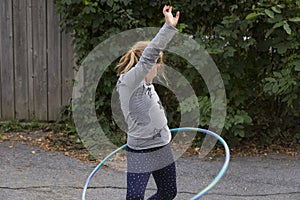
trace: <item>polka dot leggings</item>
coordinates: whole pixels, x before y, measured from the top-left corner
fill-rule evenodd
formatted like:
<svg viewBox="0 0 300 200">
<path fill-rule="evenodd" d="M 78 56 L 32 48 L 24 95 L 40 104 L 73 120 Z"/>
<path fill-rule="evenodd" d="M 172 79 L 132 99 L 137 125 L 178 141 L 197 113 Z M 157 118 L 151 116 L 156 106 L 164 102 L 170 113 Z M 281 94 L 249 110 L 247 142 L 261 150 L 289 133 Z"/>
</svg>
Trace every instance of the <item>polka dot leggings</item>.
<svg viewBox="0 0 300 200">
<path fill-rule="evenodd" d="M 147 167 L 144 166 L 151 163 L 153 168 L 153 162 L 149 161 L 151 157 L 154 157 L 155 163 L 162 163 L 160 158 L 167 156 L 173 156 L 171 155 L 166 155 L 166 151 L 161 152 L 157 154 L 158 153 L 144 154 L 140 154 L 146 152 L 143 150 L 136 151 L 131 149 L 127 146 L 127 152 L 135 152 L 134 154 L 130 154 L 128 162 L 133 160 L 132 157 L 138 158 L 139 162 L 134 162 L 135 168 L 136 169 L 137 164 L 143 166 L 144 172 L 140 171 L 137 172 L 132 170 L 128 170 L 127 175 L 127 191 L 126 200 L 144 200 L 145 191 L 150 177 L 152 173 L 152 175 L 156 184 L 157 188 L 157 192 L 147 200 L 170 200 L 174 199 L 177 193 L 176 178 L 176 170 L 175 161 L 161 168 L 156 169 Z M 133 163 L 128 163 L 128 168 L 133 170 L 132 165 Z M 140 162 L 147 159 L 149 162 Z M 144 170 L 146 169 L 154 169 L 153 171 Z M 170 153 L 170 147 L 167 152 Z M 149 153 L 149 150 L 146 151 Z"/>
</svg>

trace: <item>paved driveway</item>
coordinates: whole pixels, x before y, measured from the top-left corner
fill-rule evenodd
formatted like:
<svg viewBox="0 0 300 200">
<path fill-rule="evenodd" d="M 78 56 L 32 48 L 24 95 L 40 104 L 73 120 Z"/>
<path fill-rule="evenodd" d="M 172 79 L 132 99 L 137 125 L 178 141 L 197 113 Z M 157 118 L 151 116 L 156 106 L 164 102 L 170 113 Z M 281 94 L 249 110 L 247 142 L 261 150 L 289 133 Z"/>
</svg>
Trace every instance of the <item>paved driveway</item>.
<svg viewBox="0 0 300 200">
<path fill-rule="evenodd" d="M 11 148 L 9 142 L 0 143 L 0 200 L 76 200 L 81 199 L 82 187 L 87 177 L 94 167 L 94 165 L 90 163 L 85 164 L 75 159 L 64 156 L 62 153 L 54 152 L 45 152 L 36 147 L 31 147 L 17 143 Z M 292 157 L 284 155 L 274 155 L 263 158 L 257 157 L 232 158 L 229 168 L 226 174 L 216 186 L 205 196 L 200 199 L 207 200 L 300 200 L 300 156 Z M 180 158 L 177 162 L 178 178 L 178 195 L 176 199 L 181 200 L 189 199 L 193 196 L 213 179 L 222 165 L 223 162 L 222 157 L 212 161 L 201 161 L 197 156 Z M 106 199 L 112 200 L 117 199 L 125 199 L 126 187 L 126 175 L 124 171 L 116 170 L 107 167 L 100 170 L 95 176 L 90 184 L 91 188 L 87 192 L 87 200 Z M 146 194 L 148 196 L 155 192 L 155 185 L 152 179 L 148 186 Z"/>
</svg>

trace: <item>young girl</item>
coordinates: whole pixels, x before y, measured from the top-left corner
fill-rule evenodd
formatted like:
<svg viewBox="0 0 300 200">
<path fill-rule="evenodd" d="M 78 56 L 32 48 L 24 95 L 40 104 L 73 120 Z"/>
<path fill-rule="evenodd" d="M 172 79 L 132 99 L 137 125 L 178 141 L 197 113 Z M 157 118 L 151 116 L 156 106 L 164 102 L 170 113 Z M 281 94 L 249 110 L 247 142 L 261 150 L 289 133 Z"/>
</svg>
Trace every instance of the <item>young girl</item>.
<svg viewBox="0 0 300 200">
<path fill-rule="evenodd" d="M 153 78 L 157 75 L 157 69 L 162 62 L 162 52 L 177 32 L 176 26 L 179 19 L 179 11 L 174 18 L 171 6 L 164 6 L 163 11 L 165 18 L 165 23 L 151 42 L 143 41 L 137 43 L 121 58 L 117 67 L 119 79 L 117 85 L 122 111 L 128 126 L 127 141 L 127 191 L 126 200 L 143 200 L 146 188 L 151 173 L 157 186 L 157 192 L 148 199 L 152 200 L 169 200 L 174 199 L 177 193 L 176 178 L 176 169 L 172 153 L 170 146 L 171 136 L 164 110 L 158 96 L 152 83 Z"/>
</svg>

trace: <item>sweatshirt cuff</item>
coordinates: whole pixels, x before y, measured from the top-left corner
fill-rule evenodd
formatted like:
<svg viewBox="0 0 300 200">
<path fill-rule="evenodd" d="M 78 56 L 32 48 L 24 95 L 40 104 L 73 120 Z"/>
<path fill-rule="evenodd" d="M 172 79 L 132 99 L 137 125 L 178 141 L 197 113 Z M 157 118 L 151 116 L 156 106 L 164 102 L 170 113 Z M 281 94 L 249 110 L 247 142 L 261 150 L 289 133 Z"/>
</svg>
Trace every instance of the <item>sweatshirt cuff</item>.
<svg viewBox="0 0 300 200">
<path fill-rule="evenodd" d="M 165 27 L 172 30 L 178 31 L 178 29 L 177 28 L 172 26 L 165 22 L 163 26 L 164 27 Z"/>
</svg>

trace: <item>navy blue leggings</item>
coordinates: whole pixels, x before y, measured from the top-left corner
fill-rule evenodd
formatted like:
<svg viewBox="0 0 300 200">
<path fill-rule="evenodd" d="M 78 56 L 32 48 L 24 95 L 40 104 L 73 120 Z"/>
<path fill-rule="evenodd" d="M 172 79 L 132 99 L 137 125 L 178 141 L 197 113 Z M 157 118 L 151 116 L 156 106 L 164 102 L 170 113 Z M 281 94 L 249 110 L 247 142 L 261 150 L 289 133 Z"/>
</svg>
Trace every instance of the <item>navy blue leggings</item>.
<svg viewBox="0 0 300 200">
<path fill-rule="evenodd" d="M 129 169 L 133 169 L 133 164 L 135 169 L 140 169 L 141 166 L 144 169 L 154 169 L 153 171 L 147 171 L 149 170 L 134 172 L 136 171 L 128 170 L 127 175 L 127 191 L 126 200 L 144 200 L 145 190 L 151 174 L 152 174 L 157 187 L 157 192 L 147 200 L 170 200 L 174 199 L 177 193 L 176 176 L 176 169 L 175 162 L 165 163 L 169 165 L 157 169 L 153 168 L 149 168 L 148 164 L 155 165 L 155 163 L 161 163 L 162 159 L 168 160 L 164 158 L 171 156 L 173 158 L 169 153 L 171 152 L 169 147 L 166 147 L 168 151 L 163 151 L 163 153 L 155 154 L 145 154 L 157 149 L 158 148 L 153 149 L 141 150 L 136 151 L 127 147 L 126 151 L 131 153 L 128 160 L 128 165 Z M 149 157 L 153 158 L 153 162 L 149 162 Z M 140 161 L 146 160 L 146 162 L 142 162 Z M 132 159 L 133 156 L 136 160 Z M 134 161 L 130 163 L 130 161 Z"/>
</svg>

